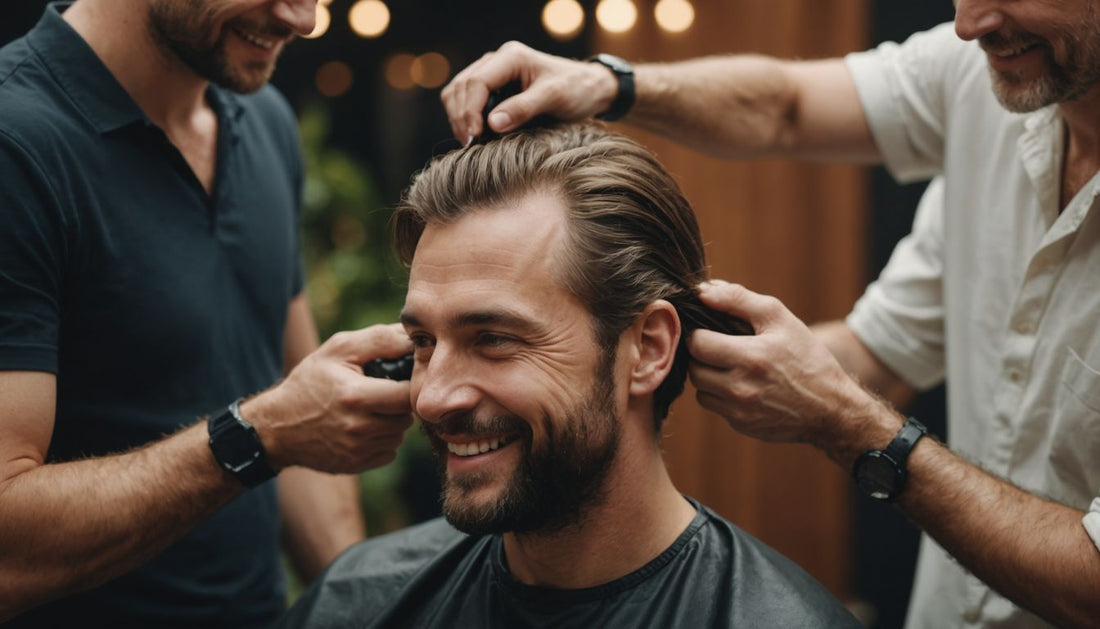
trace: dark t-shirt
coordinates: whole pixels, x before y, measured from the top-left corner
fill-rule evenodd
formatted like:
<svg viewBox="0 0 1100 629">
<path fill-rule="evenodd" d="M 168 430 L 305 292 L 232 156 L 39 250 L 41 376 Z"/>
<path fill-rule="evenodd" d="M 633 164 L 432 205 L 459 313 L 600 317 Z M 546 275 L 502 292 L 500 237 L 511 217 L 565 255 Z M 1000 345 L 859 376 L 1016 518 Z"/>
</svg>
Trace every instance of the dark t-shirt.
<svg viewBox="0 0 1100 629">
<path fill-rule="evenodd" d="M 0 50 L 0 370 L 41 370 L 57 374 L 57 416 L 47 456 L 50 462 L 121 452 L 167 435 L 238 398 L 265 388 L 281 377 L 287 304 L 302 286 L 296 230 L 302 171 L 294 117 L 286 103 L 271 87 L 244 97 L 211 86 L 206 95 L 219 120 L 215 191 L 209 195 L 162 130 L 151 123 L 82 39 L 61 18 L 58 5 L 51 5 L 30 34 Z M 221 626 L 263 625 L 279 615 L 285 605 L 275 487 L 270 482 L 241 496 L 143 567 L 100 588 L 46 606 L 17 619 L 12 626 Z M 172 478 L 146 478 L 146 482 L 172 492 Z"/>
<path fill-rule="evenodd" d="M 611 583 L 579 590 L 555 590 L 524 585 L 513 578 L 506 567 L 501 536 L 472 537 L 459 532 L 440 519 L 358 544 L 345 552 L 283 618 L 279 626 L 289 628 L 308 627 L 320 629 L 398 627 L 482 628 L 511 627 L 766 627 L 787 628 L 860 627 L 857 621 L 820 584 L 789 560 L 693 500 L 699 512 L 687 528 L 665 552 L 641 568 Z"/>
</svg>

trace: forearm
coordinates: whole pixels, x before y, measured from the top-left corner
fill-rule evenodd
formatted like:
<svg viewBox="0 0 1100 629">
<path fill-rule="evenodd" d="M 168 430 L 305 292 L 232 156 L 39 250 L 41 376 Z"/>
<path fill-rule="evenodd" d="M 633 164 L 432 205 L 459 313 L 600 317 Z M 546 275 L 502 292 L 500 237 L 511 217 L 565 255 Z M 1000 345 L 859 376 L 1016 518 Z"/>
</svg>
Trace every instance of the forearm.
<svg viewBox="0 0 1100 629">
<path fill-rule="evenodd" d="M 909 460 L 910 482 L 899 504 L 907 515 L 973 574 L 1008 598 L 1058 626 L 1069 627 L 1093 626 L 1100 615 L 1100 555 L 1081 523 L 1083 512 L 1033 495 L 989 474 L 965 461 L 931 439 L 924 439 L 913 452 Z"/>
<path fill-rule="evenodd" d="M 815 335 L 830 351 L 846 372 L 872 391 L 885 398 L 897 408 L 903 408 L 911 402 L 917 392 L 873 354 L 853 332 L 844 321 L 836 320 L 816 324 L 810 327 Z"/>
<path fill-rule="evenodd" d="M 878 159 L 854 86 L 842 61 L 836 59 L 817 62 L 790 62 L 762 56 L 740 55 L 701 58 L 677 63 L 640 65 L 635 68 L 636 102 L 625 120 L 639 127 L 662 134 L 701 151 L 727 158 L 779 156 L 872 162 Z"/>
<path fill-rule="evenodd" d="M 64 463 L 40 465 L 7 480 L 0 489 L 0 614 L 0 621 L 30 607 L 65 594 L 94 587 L 135 568 L 187 533 L 191 528 L 241 492 L 243 487 L 217 465 L 208 446 L 205 422 L 161 441 L 125 454 Z"/>
<path fill-rule="evenodd" d="M 1080 522 L 1085 513 L 1028 493 L 970 464 L 930 437 L 921 439 L 907 460 L 908 482 L 898 504 L 908 517 L 969 571 L 1010 600 L 1059 626 L 1075 627 L 1093 626 L 1100 615 L 1100 554 Z M 845 470 L 851 470 L 858 455 L 867 450 L 884 448 L 899 430 L 904 418 L 879 402 L 871 406 L 856 403 L 842 430 L 819 446 Z"/>
<path fill-rule="evenodd" d="M 331 475 L 303 468 L 289 468 L 279 476 L 280 513 L 283 525 L 286 549 L 300 577 L 306 581 L 312 580 L 347 547 L 363 539 L 365 535 L 365 523 L 359 504 L 360 499 L 358 477 L 354 475 Z"/>
</svg>

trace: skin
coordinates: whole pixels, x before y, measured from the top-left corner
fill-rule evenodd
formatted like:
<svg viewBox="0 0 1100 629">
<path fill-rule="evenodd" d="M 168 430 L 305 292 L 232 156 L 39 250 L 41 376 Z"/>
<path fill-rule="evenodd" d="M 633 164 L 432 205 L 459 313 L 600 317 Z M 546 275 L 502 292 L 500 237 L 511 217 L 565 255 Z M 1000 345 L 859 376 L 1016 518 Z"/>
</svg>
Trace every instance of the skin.
<svg viewBox="0 0 1100 629">
<path fill-rule="evenodd" d="M 54 423 L 57 383 L 54 374 L 0 370 L 0 513 L 0 622 L 45 601 L 97 586 L 144 563 L 245 489 L 218 465 L 211 454 L 204 420 L 162 440 L 122 454 L 62 463 L 45 463 Z M 314 351 L 318 340 L 304 295 L 288 304 L 285 363 L 289 374 L 280 384 L 242 403 L 241 414 L 255 426 L 275 470 L 301 466 L 328 473 L 351 473 L 390 462 L 410 422 L 409 384 L 364 378 L 360 364 L 379 357 L 396 358 L 410 350 L 408 338 L 398 326 L 379 326 L 335 335 Z M 146 0 L 89 3 L 82 0 L 63 14 L 151 119 L 166 131 L 208 190 L 213 184 L 216 119 L 202 97 L 208 81 L 156 45 L 145 24 Z M 348 501 L 356 499 L 350 479 L 294 469 L 278 482 L 290 553 L 308 577 L 363 534 L 361 517 Z M 241 18 L 276 23 L 300 35 L 312 29 L 313 1 L 250 2 L 210 2 L 215 27 Z M 255 66 L 255 55 L 233 42 L 226 42 L 226 57 L 231 66 L 247 55 L 248 65 Z"/>
<path fill-rule="evenodd" d="M 706 331 L 695 332 L 689 343 L 695 362 L 690 373 L 702 404 L 725 417 L 735 429 L 760 439 L 813 443 L 848 471 L 860 452 L 884 447 L 899 430 L 904 418 L 856 383 L 856 379 L 893 398 L 904 399 L 911 389 L 871 354 L 841 322 L 819 327 L 815 335 L 776 300 L 730 284 L 705 286 L 702 298 L 712 305 L 748 319 L 759 330 L 755 337 L 728 337 Z M 623 121 L 716 155 L 737 158 L 775 156 L 877 163 L 880 159 L 851 79 L 841 59 L 797 63 L 756 56 L 730 56 L 635 66 L 636 104 Z M 1080 524 L 1083 512 L 1028 494 L 966 462 L 932 439 L 923 439 L 909 458 L 910 482 L 898 506 L 974 574 L 1017 603 L 1060 626 L 1092 626 L 1100 610 L 1100 555 Z M 958 0 L 955 30 L 964 40 L 977 40 L 987 52 L 999 97 L 1010 102 L 1026 102 L 1055 67 L 1078 67 L 1069 90 L 1051 92 L 1065 125 L 1067 139 L 1061 175 L 1061 204 L 1064 208 L 1100 168 L 1100 89 L 1096 84 L 1097 8 L 1092 0 Z M 553 57 L 511 41 L 460 72 L 441 94 L 454 134 L 462 141 L 481 132 L 480 110 L 490 90 L 519 79 L 526 90 L 494 108 L 487 122 L 498 132 L 514 128 L 536 114 L 547 113 L 572 120 L 605 112 L 618 89 L 610 72 L 602 66 Z M 1019 45 L 1038 45 L 1029 51 Z"/>
<path fill-rule="evenodd" d="M 555 279 L 553 264 L 564 225 L 562 201 L 547 193 L 534 193 L 498 208 L 481 208 L 447 225 L 428 224 L 412 261 L 408 294 L 402 320 L 416 348 L 411 392 L 416 415 L 433 427 L 467 412 L 480 420 L 495 416 L 511 416 L 526 424 L 534 449 L 547 442 L 547 417 L 556 422 L 566 418 L 588 391 L 600 357 L 586 309 Z M 620 338 L 613 377 L 613 407 L 620 431 L 620 446 L 610 466 L 599 498 L 584 504 L 578 520 L 566 527 L 502 534 L 510 572 L 523 583 L 558 588 L 581 588 L 611 581 L 650 561 L 671 544 L 693 518 L 694 510 L 675 489 L 667 475 L 653 431 L 652 394 L 670 369 L 680 329 L 674 308 L 665 301 L 654 302 Z M 446 456 L 447 499 L 471 508 L 494 505 L 506 491 L 524 452 L 521 440 L 512 440 L 502 448 L 472 457 Z M 440 437 L 455 444 L 484 439 L 488 436 L 448 432 Z M 477 479 L 460 486 L 461 479 Z"/>
</svg>

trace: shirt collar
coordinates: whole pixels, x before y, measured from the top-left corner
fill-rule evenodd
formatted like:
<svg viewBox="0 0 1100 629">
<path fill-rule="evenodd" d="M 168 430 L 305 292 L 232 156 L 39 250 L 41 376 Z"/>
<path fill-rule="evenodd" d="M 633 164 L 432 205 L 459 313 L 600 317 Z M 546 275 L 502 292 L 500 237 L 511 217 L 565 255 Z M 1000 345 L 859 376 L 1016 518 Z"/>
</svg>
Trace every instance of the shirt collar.
<svg viewBox="0 0 1100 629">
<path fill-rule="evenodd" d="M 136 122 L 149 121 L 142 111 L 82 37 L 61 17 L 61 13 L 71 5 L 67 2 L 56 2 L 48 5 L 42 18 L 27 36 L 28 43 L 91 125 L 100 133 L 106 133 Z"/>
<path fill-rule="evenodd" d="M 40 22 L 27 34 L 27 41 L 80 111 L 98 133 L 108 133 L 136 123 L 153 124 L 83 38 L 60 16 L 72 2 L 55 2 L 48 5 Z M 207 99 L 218 112 L 221 119 L 227 121 L 231 135 L 235 135 L 234 128 L 245 110 L 239 96 L 211 84 L 207 90 Z"/>
</svg>

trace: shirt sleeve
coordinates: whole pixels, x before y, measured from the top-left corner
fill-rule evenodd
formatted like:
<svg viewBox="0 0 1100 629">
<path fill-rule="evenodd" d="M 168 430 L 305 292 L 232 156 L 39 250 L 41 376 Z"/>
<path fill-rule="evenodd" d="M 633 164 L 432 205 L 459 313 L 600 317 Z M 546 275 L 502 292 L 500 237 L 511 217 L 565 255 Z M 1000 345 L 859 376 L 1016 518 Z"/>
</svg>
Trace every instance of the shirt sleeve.
<svg viewBox="0 0 1100 629">
<path fill-rule="evenodd" d="M 49 183 L 49 179 L 27 151 L 0 129 L 0 265 L 0 369 L 44 371 L 56 373 L 63 269 L 65 254 L 65 223 L 59 210 L 60 205 Z"/>
<path fill-rule="evenodd" d="M 1098 549 L 1100 549 L 1100 498 L 1095 498 L 1090 505 L 1088 513 L 1084 516 L 1082 521 L 1086 531 Z"/>
<path fill-rule="evenodd" d="M 944 310 L 942 289 L 943 253 L 943 180 L 937 177 L 929 184 L 917 208 L 912 232 L 899 242 L 879 278 L 868 287 L 847 318 L 847 324 L 871 352 L 909 384 L 919 389 L 929 388 L 942 381 L 945 373 Z"/>
<path fill-rule="evenodd" d="M 886 167 L 898 181 L 907 182 L 930 178 L 942 172 L 945 131 L 948 125 L 948 112 L 953 94 L 952 89 L 960 79 L 960 64 L 969 68 L 974 62 L 985 63 L 973 55 L 981 52 L 973 43 L 960 40 L 954 32 L 952 23 L 945 23 L 931 30 L 913 35 L 903 43 L 886 42 L 871 50 L 847 55 L 845 60 L 854 82 L 875 142 L 883 157 Z"/>
</svg>

